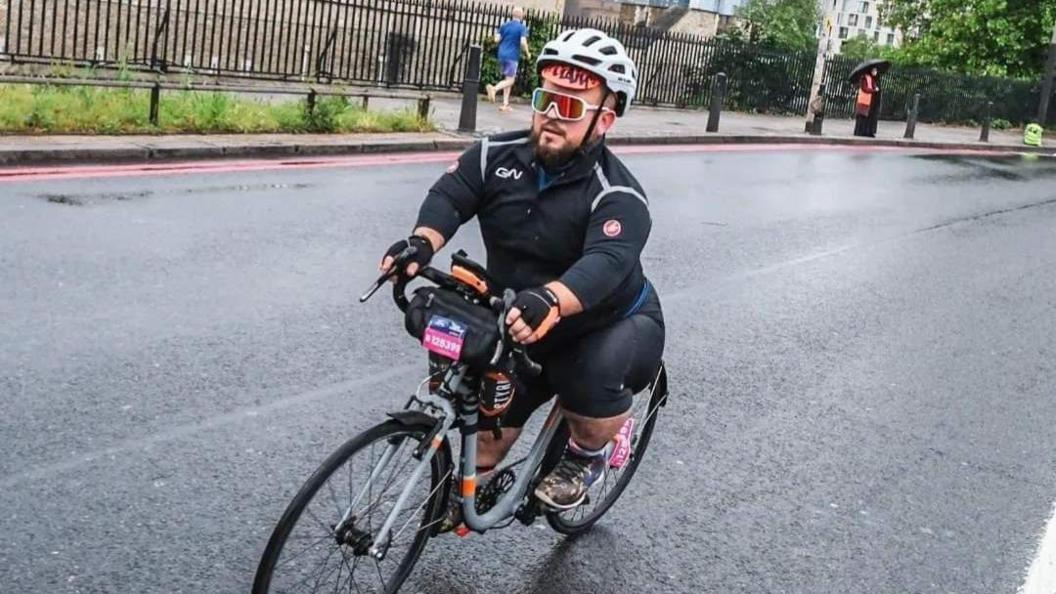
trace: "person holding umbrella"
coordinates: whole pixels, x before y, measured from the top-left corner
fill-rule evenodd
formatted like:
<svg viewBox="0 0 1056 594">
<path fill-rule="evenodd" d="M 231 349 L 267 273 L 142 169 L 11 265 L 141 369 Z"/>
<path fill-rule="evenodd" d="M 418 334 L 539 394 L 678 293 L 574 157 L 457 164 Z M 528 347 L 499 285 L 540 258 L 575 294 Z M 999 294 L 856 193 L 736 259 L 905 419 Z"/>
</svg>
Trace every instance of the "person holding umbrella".
<svg viewBox="0 0 1056 594">
<path fill-rule="evenodd" d="M 856 120 L 854 131 L 855 136 L 876 137 L 880 108 L 880 96 L 879 77 L 890 69 L 890 62 L 885 60 L 869 60 L 858 65 L 852 72 L 850 76 L 850 81 L 859 87 L 855 108 Z"/>
</svg>

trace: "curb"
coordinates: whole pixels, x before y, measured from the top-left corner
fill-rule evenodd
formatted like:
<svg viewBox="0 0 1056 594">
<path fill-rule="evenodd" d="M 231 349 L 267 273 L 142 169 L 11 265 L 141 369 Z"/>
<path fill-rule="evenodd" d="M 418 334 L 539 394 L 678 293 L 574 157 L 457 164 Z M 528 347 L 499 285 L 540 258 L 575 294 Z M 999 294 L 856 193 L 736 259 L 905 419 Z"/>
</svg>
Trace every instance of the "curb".
<svg viewBox="0 0 1056 594">
<path fill-rule="evenodd" d="M 690 144 L 713 145 L 788 144 L 807 145 L 906 148 L 1005 153 L 1031 153 L 1049 156 L 1056 156 L 1056 149 L 1009 145 L 998 145 L 978 142 L 974 143 L 939 142 L 896 139 L 860 139 L 849 137 L 833 137 L 801 135 L 725 135 L 721 134 L 703 135 L 613 137 L 607 141 L 612 145 L 667 145 Z"/>
<path fill-rule="evenodd" d="M 168 147 L 121 147 L 30 149 L 0 150 L 0 165 L 63 163 L 132 163 L 137 162 L 239 158 L 258 158 L 327 156 L 409 152 L 454 151 L 463 150 L 476 141 L 474 137 L 452 135 L 449 139 L 336 142 L 323 144 L 280 144 Z M 711 134 L 705 135 L 649 136 L 612 137 L 607 142 L 614 146 L 672 145 L 719 145 L 784 144 L 928 149 L 1001 153 L 1027 153 L 1056 156 L 1056 150 L 1043 148 L 979 143 L 952 143 L 887 139 L 862 140 L 846 137 L 822 137 L 802 135 L 734 135 Z"/>
</svg>

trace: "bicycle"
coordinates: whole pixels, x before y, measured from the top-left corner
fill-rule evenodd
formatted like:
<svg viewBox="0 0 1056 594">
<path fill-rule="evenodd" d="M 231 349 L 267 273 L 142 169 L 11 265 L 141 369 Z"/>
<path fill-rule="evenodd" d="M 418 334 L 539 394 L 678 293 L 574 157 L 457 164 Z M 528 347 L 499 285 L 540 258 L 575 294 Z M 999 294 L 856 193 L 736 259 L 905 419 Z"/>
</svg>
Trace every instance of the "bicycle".
<svg viewBox="0 0 1056 594">
<path fill-rule="evenodd" d="M 541 514 L 556 532 L 572 536 L 589 529 L 612 507 L 633 476 L 650 441 L 658 411 L 667 401 L 667 374 L 662 362 L 651 384 L 635 396 L 630 422 L 624 425 L 622 462 L 614 453 L 604 478 L 596 481 L 583 504 L 565 512 L 546 509 L 533 495 L 537 483 L 551 471 L 563 454 L 570 433 L 556 402 L 526 457 L 497 467 L 489 482 L 478 489 L 475 483 L 480 369 L 460 359 L 435 376 L 427 377 L 402 410 L 388 413 L 389 419 L 348 440 L 327 458 L 294 496 L 271 534 L 255 575 L 253 592 L 319 590 L 396 592 L 408 577 L 430 537 L 435 536 L 455 480 L 451 444 L 455 431 L 459 432 L 463 529 L 481 533 L 511 525 L 515 520 L 530 526 Z M 454 295 L 468 304 L 486 308 L 496 331 L 490 368 L 503 370 L 512 377 L 538 375 L 542 370 L 523 349 L 509 338 L 504 322 L 515 294 L 507 289 L 501 298 L 491 296 L 485 270 L 460 251 L 453 256 L 452 275 L 427 266 L 417 274 L 450 297 Z M 393 300 L 405 314 L 411 304 L 406 295 L 407 277 L 385 273 L 359 299 L 364 303 L 394 275 Z M 410 247 L 400 254 L 391 270 L 401 270 L 416 248 Z M 360 464 L 360 473 L 352 472 L 369 451 L 370 461 Z M 349 491 L 339 497 L 335 487 Z M 405 481 L 395 478 L 409 472 Z M 310 561 L 308 552 L 319 553 Z"/>
</svg>

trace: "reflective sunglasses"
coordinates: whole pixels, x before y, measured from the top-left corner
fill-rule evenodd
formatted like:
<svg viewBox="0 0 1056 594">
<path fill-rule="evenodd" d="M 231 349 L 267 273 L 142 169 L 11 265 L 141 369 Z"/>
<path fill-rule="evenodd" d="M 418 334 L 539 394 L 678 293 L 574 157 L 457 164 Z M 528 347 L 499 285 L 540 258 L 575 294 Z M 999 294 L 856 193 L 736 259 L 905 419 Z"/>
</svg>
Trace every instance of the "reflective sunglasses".
<svg viewBox="0 0 1056 594">
<path fill-rule="evenodd" d="M 569 121 L 575 121 L 582 120 L 586 115 L 588 111 L 602 109 L 600 110 L 612 111 L 604 106 L 589 104 L 582 98 L 540 88 L 536 88 L 533 92 L 532 99 L 532 107 L 535 112 L 545 115 L 550 111 L 551 106 L 555 106 L 558 119 Z"/>
</svg>

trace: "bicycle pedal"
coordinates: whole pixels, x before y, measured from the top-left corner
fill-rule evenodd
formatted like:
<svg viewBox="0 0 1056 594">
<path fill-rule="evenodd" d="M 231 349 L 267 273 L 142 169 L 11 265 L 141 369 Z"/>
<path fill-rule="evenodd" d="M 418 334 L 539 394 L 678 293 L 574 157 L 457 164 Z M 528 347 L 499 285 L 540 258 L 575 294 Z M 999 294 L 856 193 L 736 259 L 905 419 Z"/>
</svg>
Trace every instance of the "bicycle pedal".
<svg viewBox="0 0 1056 594">
<path fill-rule="evenodd" d="M 454 531 L 456 535 L 463 538 L 468 536 L 471 532 L 469 528 L 464 524 L 460 524 Z"/>
</svg>

